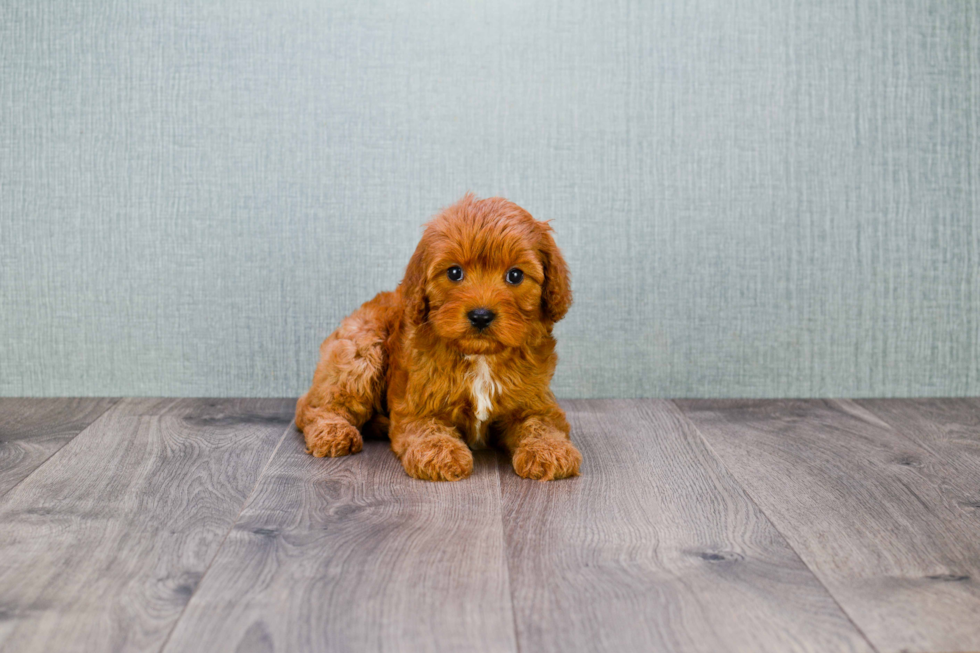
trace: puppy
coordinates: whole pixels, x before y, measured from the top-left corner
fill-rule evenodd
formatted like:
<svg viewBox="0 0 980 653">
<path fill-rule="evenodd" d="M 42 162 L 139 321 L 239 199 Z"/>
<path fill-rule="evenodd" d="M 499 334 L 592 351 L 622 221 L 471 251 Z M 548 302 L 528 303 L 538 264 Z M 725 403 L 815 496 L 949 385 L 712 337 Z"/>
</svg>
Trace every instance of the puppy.
<svg viewBox="0 0 980 653">
<path fill-rule="evenodd" d="M 516 204 L 501 198 L 477 199 L 470 193 L 429 222 L 396 291 L 381 293 L 354 312 L 322 343 L 312 385 L 296 406 L 296 424 L 303 431 L 309 453 L 319 457 L 347 455 L 362 450 L 362 432 L 388 432 L 392 448 L 410 477 L 436 481 L 465 479 L 474 465 L 470 449 L 495 444 L 509 453 L 515 473 L 527 479 L 553 480 L 577 475 L 582 456 L 569 439 L 569 425 L 549 386 L 557 363 L 552 326 L 564 317 L 572 302 L 568 269 L 546 223 L 539 222 Z"/>
</svg>

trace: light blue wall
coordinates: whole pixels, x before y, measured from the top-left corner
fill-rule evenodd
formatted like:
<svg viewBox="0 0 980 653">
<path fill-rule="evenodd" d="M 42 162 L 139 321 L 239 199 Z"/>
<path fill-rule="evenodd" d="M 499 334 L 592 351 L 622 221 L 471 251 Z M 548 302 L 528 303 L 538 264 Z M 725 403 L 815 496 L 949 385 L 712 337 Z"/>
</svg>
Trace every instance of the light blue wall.
<svg viewBox="0 0 980 653">
<path fill-rule="evenodd" d="M 310 380 L 318 343 L 348 311 L 399 279 L 426 218 L 467 191 L 507 196 L 553 224 L 573 270 L 577 304 L 559 328 L 561 362 L 554 386 L 560 396 L 775 396 L 980 395 L 980 4 L 970 1 L 711 0 L 412 2 L 134 2 L 5 0 L 0 15 L 0 395 L 298 395 Z"/>
</svg>

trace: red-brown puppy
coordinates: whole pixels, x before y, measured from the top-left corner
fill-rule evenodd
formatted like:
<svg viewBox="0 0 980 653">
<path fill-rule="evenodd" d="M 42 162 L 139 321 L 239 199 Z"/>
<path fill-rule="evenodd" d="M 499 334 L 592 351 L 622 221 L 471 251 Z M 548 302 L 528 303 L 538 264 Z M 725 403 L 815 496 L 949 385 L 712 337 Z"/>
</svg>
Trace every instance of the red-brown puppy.
<svg viewBox="0 0 980 653">
<path fill-rule="evenodd" d="M 549 386 L 557 362 L 552 327 L 570 308 L 572 297 L 567 266 L 550 233 L 551 227 L 502 197 L 479 200 L 470 194 L 431 220 L 408 265 L 404 279 L 394 292 L 383 292 L 354 312 L 323 343 L 311 388 L 297 403 L 296 424 L 304 433 L 308 451 L 316 456 L 341 456 L 362 450 L 361 426 L 382 431 L 387 425 L 392 449 L 410 476 L 429 480 L 458 480 L 471 474 L 473 461 L 470 449 L 497 442 L 510 453 L 515 471 L 524 478 L 551 480 L 577 475 L 582 456 L 569 440 L 569 425 Z"/>
</svg>

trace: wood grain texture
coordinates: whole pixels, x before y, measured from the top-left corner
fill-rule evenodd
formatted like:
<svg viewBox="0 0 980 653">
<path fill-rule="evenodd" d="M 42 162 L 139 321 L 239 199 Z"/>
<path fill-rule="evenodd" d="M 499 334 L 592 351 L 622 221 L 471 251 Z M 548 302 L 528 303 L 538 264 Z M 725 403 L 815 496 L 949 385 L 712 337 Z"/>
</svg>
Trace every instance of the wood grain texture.
<svg viewBox="0 0 980 653">
<path fill-rule="evenodd" d="M 253 400 L 124 400 L 108 411 L 0 501 L 0 649 L 12 651 L 142 651 L 161 647 L 232 524 L 290 421 L 293 401 L 257 399 Z"/>
<path fill-rule="evenodd" d="M 367 441 L 363 452 L 349 457 L 322 460 L 306 454 L 299 431 L 287 436 L 175 630 L 166 651 L 515 651 L 513 622 L 501 526 L 499 480 L 495 460 L 491 452 L 477 452 L 472 477 L 455 483 L 432 483 L 409 478 L 383 441 Z"/>
<path fill-rule="evenodd" d="M 948 462 L 931 449 L 903 435 L 864 408 L 851 401 L 677 401 L 729 469 L 880 652 L 980 650 L 980 519 L 976 509 L 963 503 L 963 485 L 948 475 Z"/>
<path fill-rule="evenodd" d="M 20 482 L 80 432 L 116 403 L 118 399 L 94 398 L 0 398 L 0 497 Z"/>
<path fill-rule="evenodd" d="M 509 471 L 502 475 L 505 526 L 519 644 L 526 651 L 868 651 L 872 649 L 828 593 L 718 461 L 673 404 L 663 401 L 619 401 L 564 402 L 584 463 L 580 478 L 548 484 L 526 482 Z"/>
<path fill-rule="evenodd" d="M 961 495 L 957 502 L 963 508 L 980 516 L 980 398 L 923 398 L 919 399 L 868 399 L 855 402 L 873 412 L 902 434 L 914 440 L 933 455 L 934 472 L 943 476 L 958 487 Z"/>
</svg>

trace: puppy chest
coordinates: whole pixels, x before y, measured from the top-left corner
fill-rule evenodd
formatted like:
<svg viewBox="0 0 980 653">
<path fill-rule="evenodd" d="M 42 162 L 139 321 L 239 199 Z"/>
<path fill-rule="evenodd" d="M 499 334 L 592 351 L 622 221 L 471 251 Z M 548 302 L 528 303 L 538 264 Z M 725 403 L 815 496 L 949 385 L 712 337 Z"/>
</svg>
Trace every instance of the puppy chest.
<svg viewBox="0 0 980 653">
<path fill-rule="evenodd" d="M 502 390 L 500 383 L 494 376 L 490 361 L 483 355 L 472 355 L 465 357 L 469 366 L 465 377 L 468 387 L 472 411 L 474 417 L 473 422 L 466 431 L 466 438 L 471 447 L 481 447 L 486 445 L 488 424 L 495 412 L 495 406 L 499 401 Z"/>
</svg>

